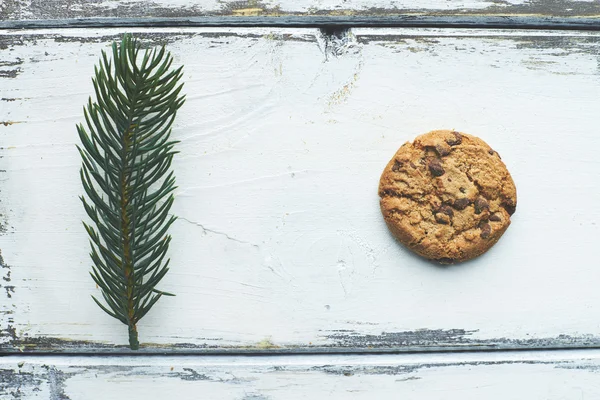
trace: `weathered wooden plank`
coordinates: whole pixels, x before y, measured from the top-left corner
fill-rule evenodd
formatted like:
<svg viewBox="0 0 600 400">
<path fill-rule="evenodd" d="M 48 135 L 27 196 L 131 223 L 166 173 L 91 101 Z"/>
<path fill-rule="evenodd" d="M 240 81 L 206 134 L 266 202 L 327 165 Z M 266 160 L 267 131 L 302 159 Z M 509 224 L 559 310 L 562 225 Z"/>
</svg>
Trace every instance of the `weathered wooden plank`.
<svg viewBox="0 0 600 400">
<path fill-rule="evenodd" d="M 226 16 L 176 17 L 146 18 L 99 18 L 10 20 L 0 21 L 0 29 L 52 29 L 75 28 L 129 28 L 150 27 L 154 28 L 199 27 L 278 27 L 320 28 L 329 33 L 349 28 L 380 27 L 413 27 L 503 29 L 531 29 L 600 31 L 600 19 L 596 17 L 575 17 L 515 15 L 488 16 L 474 15 L 422 15 L 410 14 L 408 15 L 368 16 L 313 16 L 256 16 L 248 17 Z"/>
<path fill-rule="evenodd" d="M 485 398 L 490 400 L 523 399 L 539 399 L 550 400 L 599 398 L 600 394 L 600 361 L 597 352 L 563 352 L 421 355 L 250 357 L 7 357 L 0 359 L 0 399 L 86 399 L 129 398 L 162 399 L 166 398 L 193 399 L 197 398 L 254 400 L 322 398 L 341 399 L 383 399 L 456 400 Z"/>
<path fill-rule="evenodd" d="M 600 4 L 596 1 L 574 0 L 511 0 L 507 1 L 489 0 L 429 0 L 416 2 L 408 0 L 335 0 L 320 1 L 302 0 L 228 0 L 224 1 L 210 0 L 130 0 L 126 1 L 114 0 L 99 0 L 95 1 L 79 0 L 3 0 L 0 4 L 0 20 L 24 20 L 35 19 L 54 20 L 58 19 L 112 17 L 123 18 L 178 18 L 216 16 L 221 17 L 286 17 L 290 16 L 303 17 L 390 17 L 403 15 L 462 16 L 466 15 L 489 16 L 517 16 L 592 17 L 596 18 L 600 16 Z"/>
<path fill-rule="evenodd" d="M 571 32 L 398 29 L 360 29 L 343 36 L 322 36 L 317 29 L 141 29 L 133 31 L 150 44 L 168 43 L 178 64 L 185 64 L 187 100 L 173 133 L 181 142 L 175 166 L 179 187 L 173 212 L 180 218 L 173 228 L 172 267 L 163 288 L 178 295 L 161 301 L 139 325 L 144 351 L 200 352 L 213 351 L 400 351 L 411 350 L 599 346 L 600 334 L 594 316 L 600 311 L 600 271 L 595 262 L 600 223 L 597 150 L 600 97 L 598 34 Z M 99 51 L 120 35 L 120 30 L 17 31 L 0 35 L 0 157 L 3 271 L 1 312 L 2 351 L 122 351 L 126 340 L 124 327 L 101 312 L 89 297 L 98 291 L 90 280 L 87 237 L 80 224 L 85 215 L 77 197 L 81 192 L 75 126 L 82 118 L 81 108 L 92 90 L 90 79 Z M 398 146 L 418 134 L 436 128 L 454 128 L 479 135 L 500 152 L 518 185 L 519 207 L 507 235 L 485 256 L 464 265 L 440 268 L 413 256 L 392 239 L 380 215 L 376 189 L 380 172 Z"/>
</svg>

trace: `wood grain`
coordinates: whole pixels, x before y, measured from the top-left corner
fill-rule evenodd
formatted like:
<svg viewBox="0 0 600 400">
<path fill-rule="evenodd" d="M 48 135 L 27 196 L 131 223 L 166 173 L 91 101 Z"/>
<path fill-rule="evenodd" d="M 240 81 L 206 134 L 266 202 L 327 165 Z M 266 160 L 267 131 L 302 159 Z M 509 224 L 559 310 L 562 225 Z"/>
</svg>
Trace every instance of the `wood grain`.
<svg viewBox="0 0 600 400">
<path fill-rule="evenodd" d="M 168 44 L 178 64 L 184 64 L 187 98 L 172 134 L 181 141 L 175 169 L 179 187 L 173 211 L 180 218 L 173 227 L 172 268 L 162 288 L 178 296 L 161 300 L 139 326 L 145 352 L 286 352 L 591 347 L 600 345 L 596 316 L 600 311 L 596 246 L 600 224 L 598 177 L 599 68 L 598 33 L 570 32 L 409 29 L 355 29 L 342 36 L 323 36 L 318 29 L 139 29 L 132 31 L 148 44 Z M 124 351 L 126 328 L 100 311 L 89 296 L 98 292 L 89 276 L 88 242 L 83 227 L 75 124 L 82 121 L 82 107 L 92 92 L 91 77 L 100 52 L 123 32 L 115 29 L 17 31 L 0 34 L 0 197 L 3 300 L 0 304 L 1 351 Z M 450 127 L 480 136 L 502 155 L 517 184 L 519 205 L 508 232 L 487 255 L 465 264 L 441 269 L 414 256 L 392 239 L 380 215 L 377 192 L 379 174 L 398 146 L 422 132 Z"/>
<path fill-rule="evenodd" d="M 321 398 L 325 396 L 332 399 L 382 399 L 457 400 L 485 398 L 491 400 L 522 399 L 538 399 L 551 400 L 599 398 L 600 394 L 600 361 L 597 351 L 588 351 L 583 359 L 581 352 L 568 352 L 506 353 L 445 355 L 421 355 L 253 357 L 3 357 L 0 361 L 0 397 L 4 399 L 51 399 L 90 400 L 112 398 L 157 399 L 171 398 L 193 399 L 197 398 L 259 400 Z"/>
</svg>

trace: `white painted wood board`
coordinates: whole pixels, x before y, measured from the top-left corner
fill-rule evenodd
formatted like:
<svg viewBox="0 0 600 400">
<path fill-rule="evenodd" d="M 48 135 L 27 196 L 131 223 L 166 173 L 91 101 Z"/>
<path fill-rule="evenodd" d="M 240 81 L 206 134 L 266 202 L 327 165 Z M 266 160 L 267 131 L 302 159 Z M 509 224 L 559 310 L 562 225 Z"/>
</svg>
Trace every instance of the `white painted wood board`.
<svg viewBox="0 0 600 400">
<path fill-rule="evenodd" d="M 600 397 L 600 362 L 597 351 L 591 351 L 582 356 L 581 352 L 529 352 L 476 354 L 344 356 L 222 357 L 7 357 L 0 359 L 0 399 L 53 399 L 88 400 L 116 398 L 147 399 L 177 398 L 182 400 L 204 398 L 212 399 L 259 400 L 322 398 L 339 399 L 498 400 L 538 400 L 593 399 Z"/>
<path fill-rule="evenodd" d="M 51 19 L 109 17 L 132 18 L 219 16 L 239 16 L 243 17 L 262 16 L 367 16 L 420 15 L 424 14 L 437 15 L 501 15 L 587 17 L 600 17 L 600 5 L 597 1 L 581 0 L 540 0 L 536 1 L 518 0 L 499 1 L 495 0 L 294 0 L 130 0 L 101 0 L 97 1 L 75 0 L 0 0 L 0 20 Z"/>
<path fill-rule="evenodd" d="M 597 151 L 600 139 L 596 132 L 600 117 L 599 35 L 594 33 L 568 32 L 409 29 L 356 29 L 341 40 L 324 40 L 316 29 L 139 29 L 134 32 L 151 43 L 167 43 L 178 64 L 185 64 L 187 101 L 179 115 L 172 135 L 181 142 L 174 166 L 179 187 L 173 212 L 180 217 L 172 228 L 171 269 L 161 288 L 178 296 L 161 300 L 138 326 L 145 351 L 264 351 L 423 350 L 457 348 L 585 346 L 599 345 L 600 277 L 596 253 L 600 225 Z M 121 351 L 126 342 L 126 327 L 104 314 L 89 297 L 98 291 L 89 276 L 88 240 L 80 222 L 85 216 L 77 195 L 81 194 L 75 124 L 82 121 L 82 107 L 92 92 L 91 75 L 99 55 L 122 31 L 110 29 L 5 32 L 0 37 L 0 205 L 4 232 L 0 237 L 4 275 L 0 316 L 4 351 Z M 519 203 L 511 228 L 491 251 L 474 261 L 451 267 L 438 267 L 410 254 L 390 236 L 378 210 L 377 183 L 383 167 L 402 143 L 423 132 L 449 127 L 480 136 L 502 155 L 517 184 Z"/>
</svg>

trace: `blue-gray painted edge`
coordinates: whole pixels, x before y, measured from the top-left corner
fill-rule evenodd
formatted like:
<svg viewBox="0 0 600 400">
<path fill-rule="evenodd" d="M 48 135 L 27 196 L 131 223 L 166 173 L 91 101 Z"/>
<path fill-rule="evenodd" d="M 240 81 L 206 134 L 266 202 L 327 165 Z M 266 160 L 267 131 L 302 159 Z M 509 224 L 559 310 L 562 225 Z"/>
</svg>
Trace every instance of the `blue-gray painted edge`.
<svg viewBox="0 0 600 400">
<path fill-rule="evenodd" d="M 174 343 L 161 345 L 151 344 L 142 344 L 138 351 L 130 351 L 127 346 L 107 343 L 46 337 L 7 337 L 8 341 L 0 345 L 0 356 L 15 354 L 69 354 L 73 355 L 94 354 L 112 355 L 135 354 L 158 355 L 260 355 L 286 354 L 290 355 L 311 354 L 374 354 L 425 353 L 515 351 L 583 349 L 600 349 L 600 337 L 593 335 L 561 335 L 554 337 L 543 337 L 524 339 L 496 338 L 492 339 L 479 339 L 472 336 L 478 331 L 469 331 L 462 329 L 423 329 L 414 331 L 384 332 L 376 335 L 344 330 L 322 332 L 323 337 L 328 339 L 329 345 L 278 345 L 269 343 L 268 347 L 260 344 L 246 346 L 224 346 L 188 343 Z"/>
<path fill-rule="evenodd" d="M 540 29 L 600 31 L 600 17 L 553 17 L 511 16 L 431 16 L 397 15 L 393 16 L 286 16 L 279 17 L 273 16 L 238 17 L 226 16 L 198 17 L 125 18 L 94 18 L 47 20 L 10 20 L 0 21 L 0 29 L 6 30 L 17 29 L 97 28 L 124 27 L 122 28 L 147 27 L 288 27 L 321 28 L 384 27 L 420 27 L 498 29 Z"/>
</svg>

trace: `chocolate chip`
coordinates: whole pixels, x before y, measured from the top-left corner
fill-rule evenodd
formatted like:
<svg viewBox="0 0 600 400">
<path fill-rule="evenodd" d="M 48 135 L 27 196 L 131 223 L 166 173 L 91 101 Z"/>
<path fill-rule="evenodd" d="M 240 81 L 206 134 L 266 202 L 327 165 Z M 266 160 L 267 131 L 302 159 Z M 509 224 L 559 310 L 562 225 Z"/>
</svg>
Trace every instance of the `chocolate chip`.
<svg viewBox="0 0 600 400">
<path fill-rule="evenodd" d="M 411 160 L 410 164 L 412 168 L 416 169 L 417 167 Z"/>
<path fill-rule="evenodd" d="M 459 188 L 459 189 L 461 193 L 466 193 L 466 188 L 462 187 Z"/>
<path fill-rule="evenodd" d="M 463 210 L 472 202 L 467 198 L 462 198 L 454 201 L 453 206 L 455 209 L 459 210 Z"/>
<path fill-rule="evenodd" d="M 497 214 L 492 214 L 491 216 L 490 214 L 489 220 L 492 221 L 497 222 L 501 221 L 501 217 Z"/>
<path fill-rule="evenodd" d="M 503 204 L 504 209 L 508 212 L 509 215 L 513 215 L 515 213 L 516 209 L 516 205 L 507 204 Z"/>
<path fill-rule="evenodd" d="M 447 205 L 442 205 L 438 210 L 438 212 L 440 212 L 449 216 L 449 217 L 453 217 L 454 213 L 452 209 L 452 208 Z"/>
<path fill-rule="evenodd" d="M 484 209 L 489 208 L 489 204 L 488 204 L 487 200 L 480 196 L 480 197 L 477 198 L 474 203 L 475 209 L 475 214 L 480 214 Z"/>
<path fill-rule="evenodd" d="M 402 195 L 395 191 L 391 189 L 386 189 L 379 192 L 379 196 L 383 198 L 384 197 L 403 197 Z"/>
<path fill-rule="evenodd" d="M 441 205 L 438 209 L 434 211 L 434 216 L 437 222 L 443 224 L 449 224 L 451 220 L 451 219 L 454 215 L 452 208 L 447 205 Z"/>
<path fill-rule="evenodd" d="M 454 138 L 447 139 L 446 142 L 447 143 L 452 146 L 458 145 L 462 143 L 462 136 L 459 132 L 453 131 L 454 132 L 450 132 L 454 135 Z"/>
<path fill-rule="evenodd" d="M 479 225 L 480 231 L 481 229 L 480 237 L 484 239 L 486 239 L 490 237 L 491 233 L 491 227 L 489 223 L 484 221 L 481 221 Z"/>
<path fill-rule="evenodd" d="M 435 150 L 439 155 L 440 156 L 447 156 L 449 153 L 450 155 L 450 150 L 444 146 L 440 145 L 441 144 L 436 144 L 435 146 Z"/>
<path fill-rule="evenodd" d="M 395 159 L 394 165 L 392 167 L 392 171 L 397 172 L 402 168 L 403 164 L 403 163 L 396 160 Z"/>
<path fill-rule="evenodd" d="M 442 176 L 445 172 L 439 161 L 440 160 L 435 159 L 430 161 L 428 166 L 430 171 L 433 175 L 437 177 Z"/>
<path fill-rule="evenodd" d="M 488 152 L 490 155 L 494 155 L 494 154 L 498 156 L 498 158 L 500 158 L 501 160 L 501 158 L 500 154 L 492 149 L 489 149 Z"/>
<path fill-rule="evenodd" d="M 441 264 L 452 264 L 456 261 L 454 259 L 450 258 L 441 258 L 434 260 L 438 262 Z"/>
<path fill-rule="evenodd" d="M 447 215 L 443 213 L 436 213 L 434 215 L 436 222 L 446 225 L 450 223 L 450 217 Z"/>
</svg>

